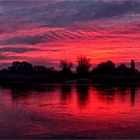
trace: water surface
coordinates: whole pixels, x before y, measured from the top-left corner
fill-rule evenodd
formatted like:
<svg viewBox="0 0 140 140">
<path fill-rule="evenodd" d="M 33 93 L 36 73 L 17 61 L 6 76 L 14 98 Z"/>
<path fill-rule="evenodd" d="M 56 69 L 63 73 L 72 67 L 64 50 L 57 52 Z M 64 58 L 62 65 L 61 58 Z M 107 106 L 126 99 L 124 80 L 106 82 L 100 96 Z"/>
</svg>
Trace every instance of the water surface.
<svg viewBox="0 0 140 140">
<path fill-rule="evenodd" d="M 127 86 L 118 86 L 76 85 L 51 85 L 41 86 L 37 85 L 27 86 L 18 85 L 14 86 L 1 86 L 0 89 L 0 138 L 140 138 L 140 87 L 135 85 Z"/>
</svg>

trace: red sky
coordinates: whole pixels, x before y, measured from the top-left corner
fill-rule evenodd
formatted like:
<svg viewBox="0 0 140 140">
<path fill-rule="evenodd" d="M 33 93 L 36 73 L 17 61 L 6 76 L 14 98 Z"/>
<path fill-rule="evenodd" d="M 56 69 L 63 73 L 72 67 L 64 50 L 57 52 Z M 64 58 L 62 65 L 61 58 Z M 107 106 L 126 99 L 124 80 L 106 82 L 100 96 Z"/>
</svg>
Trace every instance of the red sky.
<svg viewBox="0 0 140 140">
<path fill-rule="evenodd" d="M 89 58 L 94 65 L 103 61 L 111 60 L 117 63 L 126 63 L 133 59 L 137 62 L 137 67 L 140 61 L 140 4 L 139 0 L 127 0 L 120 1 L 116 0 L 100 0 L 90 1 L 74 0 L 68 1 L 61 0 L 53 1 L 24 1 L 22 0 L 18 2 L 14 1 L 8 2 L 0 2 L 0 24 L 1 22 L 0 31 L 0 66 L 5 66 L 14 61 L 28 61 L 37 64 L 49 66 L 58 66 L 60 60 L 69 60 L 75 63 L 78 56 L 84 55 Z"/>
</svg>

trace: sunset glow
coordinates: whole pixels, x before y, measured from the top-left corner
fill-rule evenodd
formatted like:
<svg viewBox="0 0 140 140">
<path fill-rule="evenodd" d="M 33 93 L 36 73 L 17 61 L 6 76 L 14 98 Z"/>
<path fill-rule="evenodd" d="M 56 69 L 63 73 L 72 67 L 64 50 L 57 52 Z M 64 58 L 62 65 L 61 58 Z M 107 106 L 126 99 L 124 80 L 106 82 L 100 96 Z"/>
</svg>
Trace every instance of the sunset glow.
<svg viewBox="0 0 140 140">
<path fill-rule="evenodd" d="M 75 63 L 78 56 L 83 55 L 87 56 L 91 61 L 94 65 L 103 61 L 111 60 L 116 63 L 129 62 L 133 58 L 137 63 L 137 67 L 139 67 L 140 59 L 140 13 L 140 4 L 139 0 L 128 1 L 110 0 L 99 0 L 91 1 L 73 0 L 69 1 L 59 0 L 50 1 L 20 1 L 19 2 L 11 1 L 0 2 L 0 24 L 1 22 L 0 31 L 0 61 L 1 67 L 7 66 L 13 61 L 28 61 L 34 64 L 40 64 L 48 66 L 53 66 L 58 67 L 59 61 L 64 59 L 69 60 Z"/>
</svg>

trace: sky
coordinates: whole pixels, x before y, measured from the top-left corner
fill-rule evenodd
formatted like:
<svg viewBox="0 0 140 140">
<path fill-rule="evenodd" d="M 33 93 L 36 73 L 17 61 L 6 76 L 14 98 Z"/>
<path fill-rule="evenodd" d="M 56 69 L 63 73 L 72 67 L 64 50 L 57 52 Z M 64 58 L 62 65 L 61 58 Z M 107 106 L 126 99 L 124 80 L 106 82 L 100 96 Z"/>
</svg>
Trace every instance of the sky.
<svg viewBox="0 0 140 140">
<path fill-rule="evenodd" d="M 58 67 L 60 60 L 67 60 L 76 63 L 77 57 L 83 56 L 87 56 L 90 60 L 90 62 L 94 65 L 101 62 L 111 60 L 115 63 L 124 63 L 128 64 L 133 58 L 136 62 L 139 69 L 140 67 L 140 0 L 4 0 L 0 2 L 0 68 L 8 66 L 11 62 L 16 61 L 27 61 L 34 64 L 41 65 Z"/>
</svg>

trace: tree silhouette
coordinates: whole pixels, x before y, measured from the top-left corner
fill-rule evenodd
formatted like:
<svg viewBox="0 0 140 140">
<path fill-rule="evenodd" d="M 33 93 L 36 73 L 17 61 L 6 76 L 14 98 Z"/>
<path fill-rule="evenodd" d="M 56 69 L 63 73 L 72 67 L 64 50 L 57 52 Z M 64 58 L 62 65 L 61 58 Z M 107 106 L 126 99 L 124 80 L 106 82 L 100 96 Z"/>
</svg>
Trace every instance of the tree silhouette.
<svg viewBox="0 0 140 140">
<path fill-rule="evenodd" d="M 9 72 L 18 73 L 31 73 L 33 70 L 33 65 L 29 63 L 24 61 L 22 62 L 14 61 L 16 62 L 13 62 L 11 67 L 7 68 L 11 71 Z"/>
<path fill-rule="evenodd" d="M 80 57 L 79 57 L 77 61 L 78 65 L 76 69 L 77 74 L 81 77 L 86 77 L 89 71 L 91 64 L 89 63 L 89 59 L 84 56 Z"/>
<path fill-rule="evenodd" d="M 116 69 L 116 74 L 119 75 L 128 75 L 129 73 L 129 68 L 127 68 L 125 64 L 123 64 L 119 65 Z"/>
<path fill-rule="evenodd" d="M 106 61 L 108 62 L 104 62 L 100 63 L 95 69 L 94 68 L 92 72 L 95 74 L 104 74 L 102 75 L 106 74 L 106 75 L 110 74 L 110 75 L 115 73 L 115 64 L 111 61 Z"/>
<path fill-rule="evenodd" d="M 33 68 L 35 73 L 43 74 L 47 72 L 47 68 L 44 66 L 34 66 L 34 68 Z"/>
<path fill-rule="evenodd" d="M 61 73 L 66 74 L 64 75 L 72 74 L 72 69 L 71 71 L 73 64 L 72 63 L 64 60 L 60 62 Z"/>
<path fill-rule="evenodd" d="M 4 69 L 0 70 L 0 83 L 8 83 L 16 81 L 17 82 L 26 82 L 30 83 L 35 82 L 58 83 L 89 83 L 93 82 L 100 83 L 106 83 L 106 82 L 110 83 L 115 82 L 115 83 L 120 82 L 118 83 L 123 82 L 130 83 L 128 82 L 134 83 L 132 82 L 136 83 L 140 82 L 140 73 L 135 67 L 135 63 L 133 59 L 131 62 L 131 67 L 129 68 L 124 64 L 122 64 L 115 68 L 115 64 L 111 61 L 104 62 L 100 63 L 97 67 L 90 71 L 90 67 L 91 65 L 89 59 L 84 56 L 77 58 L 77 63 L 76 72 L 72 71 L 72 66 L 73 66 L 71 62 L 65 60 L 60 62 L 60 66 L 61 70 L 56 70 L 52 67 L 38 66 L 33 66 L 33 65 L 29 63 L 24 61 L 22 62 L 17 61 L 13 62 L 11 66 L 6 69 Z"/>
</svg>

